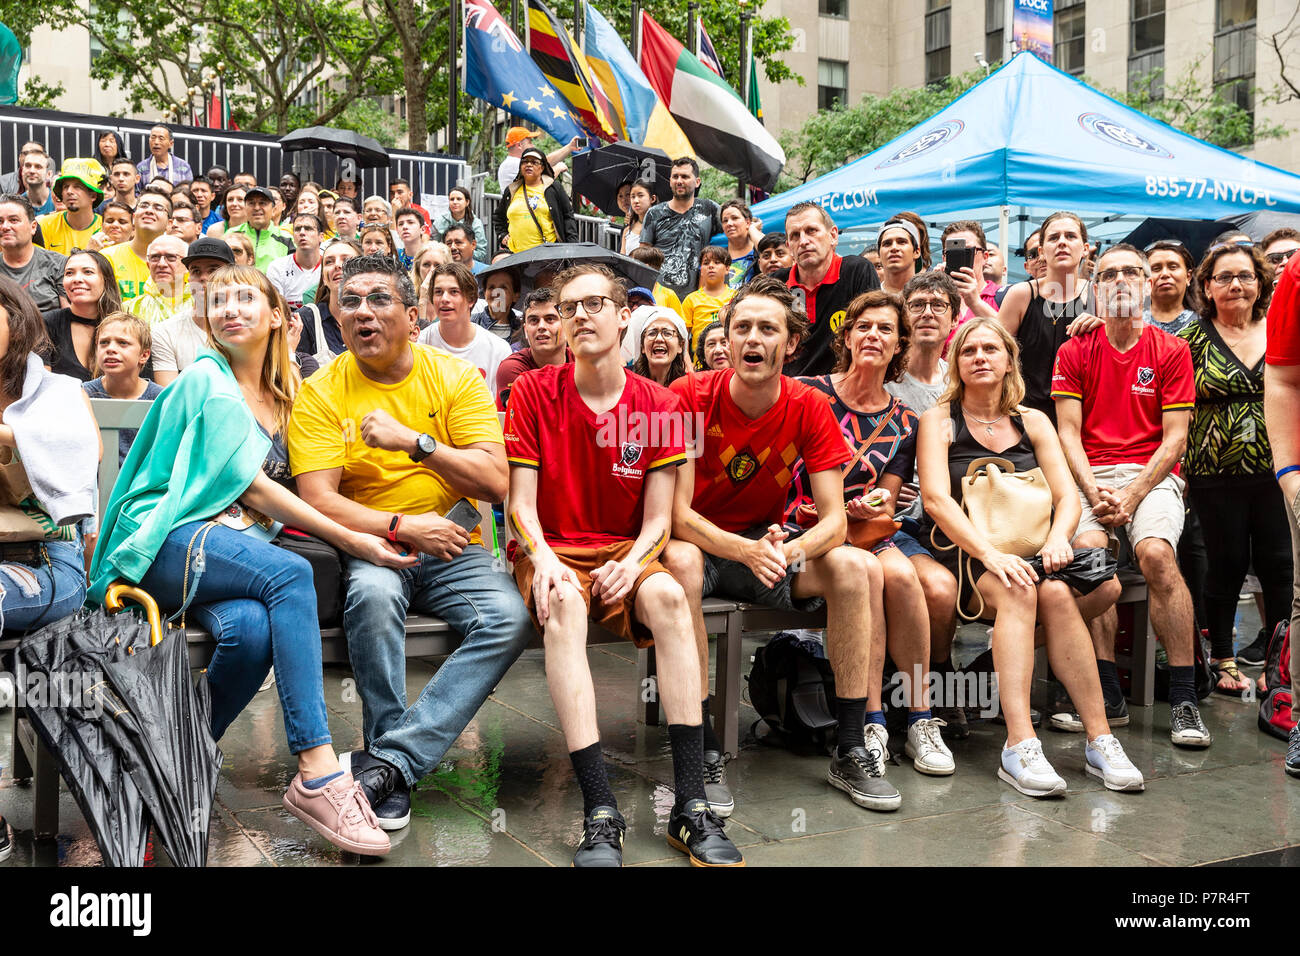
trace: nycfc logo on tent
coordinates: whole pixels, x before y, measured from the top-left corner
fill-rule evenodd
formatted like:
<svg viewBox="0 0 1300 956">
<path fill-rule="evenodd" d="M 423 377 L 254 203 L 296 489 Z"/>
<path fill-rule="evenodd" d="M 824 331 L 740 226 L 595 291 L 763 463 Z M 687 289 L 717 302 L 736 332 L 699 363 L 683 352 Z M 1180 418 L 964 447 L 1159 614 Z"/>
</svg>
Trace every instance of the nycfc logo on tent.
<svg viewBox="0 0 1300 956">
<path fill-rule="evenodd" d="M 1158 158 L 1172 158 L 1173 154 L 1161 146 L 1144 138 L 1129 128 L 1098 113 L 1090 112 L 1079 115 L 1079 122 L 1082 127 L 1093 135 L 1113 145 L 1119 146 L 1142 154 Z"/>
<path fill-rule="evenodd" d="M 877 165 L 877 169 L 885 168 L 908 161 L 953 139 L 963 131 L 965 124 L 959 120 L 953 120 L 941 124 L 927 131 L 901 148 L 891 156 Z"/>
</svg>

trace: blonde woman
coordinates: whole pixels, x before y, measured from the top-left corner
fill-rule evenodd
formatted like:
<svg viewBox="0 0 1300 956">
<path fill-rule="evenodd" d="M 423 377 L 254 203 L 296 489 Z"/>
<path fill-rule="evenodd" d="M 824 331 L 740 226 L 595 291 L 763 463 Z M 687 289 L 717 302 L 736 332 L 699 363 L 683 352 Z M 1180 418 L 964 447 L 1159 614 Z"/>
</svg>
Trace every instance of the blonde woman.
<svg viewBox="0 0 1300 956">
<path fill-rule="evenodd" d="M 232 266 L 219 269 L 207 282 L 211 350 L 205 350 L 155 401 L 122 468 L 108 507 L 90 571 L 92 599 L 101 601 L 108 585 L 117 579 L 140 583 L 168 612 L 186 609 L 213 635 L 218 645 L 208 669 L 213 737 L 219 739 L 256 692 L 274 662 L 289 750 L 297 756 L 298 770 L 283 800 L 286 808 L 337 846 L 358 854 L 383 855 L 390 846 L 359 786 L 340 767 L 332 745 L 323 695 L 321 647 L 312 574 L 307 562 L 268 543 L 283 521 L 324 539 L 351 554 L 388 567 L 409 567 L 416 559 L 399 554 L 380 538 L 345 529 L 303 502 L 284 485 L 290 480 L 284 435 L 299 382 L 289 353 L 287 305 L 265 276 L 253 267 Z"/>
<path fill-rule="evenodd" d="M 1049 576 L 1069 565 L 1075 555 L 1070 544 L 1081 514 L 1079 496 L 1053 425 L 1042 412 L 1024 407 L 1025 388 L 1016 341 L 996 319 L 976 317 L 960 327 L 949 348 L 948 388 L 935 407 L 921 415 L 918 443 L 918 470 L 927 519 L 937 527 L 934 543 L 957 545 L 936 555 L 960 580 L 958 607 L 972 612 L 983 606 L 985 617 L 993 619 L 992 650 L 1007 738 L 997 776 L 1028 796 L 1046 797 L 1064 794 L 1067 785 L 1046 760 L 1030 719 L 1030 692 L 1033 674 L 1036 623 L 1042 625 L 1051 667 L 1074 701 L 1088 737 L 1085 768 L 1113 790 L 1142 790 L 1145 782 L 1109 730 L 1091 640 L 1069 584 Z M 1042 575 L 1026 559 L 998 550 L 978 532 L 962 507 L 962 481 L 971 462 L 992 457 L 1007 459 L 1019 473 L 1041 468 L 1051 492 L 1053 511 L 1048 537 L 1040 552 Z"/>
</svg>

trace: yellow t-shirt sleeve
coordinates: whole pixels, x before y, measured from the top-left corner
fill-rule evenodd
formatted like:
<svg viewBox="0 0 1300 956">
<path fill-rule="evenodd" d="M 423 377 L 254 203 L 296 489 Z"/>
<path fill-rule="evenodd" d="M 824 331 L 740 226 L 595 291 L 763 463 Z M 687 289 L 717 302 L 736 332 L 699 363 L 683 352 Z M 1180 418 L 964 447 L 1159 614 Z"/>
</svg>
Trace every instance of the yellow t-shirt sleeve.
<svg viewBox="0 0 1300 956">
<path fill-rule="evenodd" d="M 332 394 L 325 386 L 328 375 L 321 374 L 312 377 L 301 389 L 294 403 L 287 436 L 290 467 L 293 475 L 342 467 L 346 460 L 346 444 L 341 424 L 336 410 L 342 407 L 344 396 Z"/>
<path fill-rule="evenodd" d="M 450 407 L 444 407 L 445 422 L 451 443 L 459 447 L 481 442 L 504 444 L 504 437 L 496 406 L 477 369 L 468 365 L 450 390 Z"/>
</svg>

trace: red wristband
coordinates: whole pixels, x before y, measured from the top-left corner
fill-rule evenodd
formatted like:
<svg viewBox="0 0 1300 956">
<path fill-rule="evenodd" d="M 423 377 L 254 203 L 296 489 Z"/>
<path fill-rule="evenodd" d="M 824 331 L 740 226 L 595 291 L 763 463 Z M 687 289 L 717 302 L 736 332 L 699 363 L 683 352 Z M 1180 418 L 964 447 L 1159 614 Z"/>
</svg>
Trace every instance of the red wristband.
<svg viewBox="0 0 1300 956">
<path fill-rule="evenodd" d="M 397 534 L 402 519 L 404 515 L 399 513 L 394 515 L 390 523 L 388 531 L 386 536 L 388 541 L 395 544 L 398 543 Z"/>
</svg>

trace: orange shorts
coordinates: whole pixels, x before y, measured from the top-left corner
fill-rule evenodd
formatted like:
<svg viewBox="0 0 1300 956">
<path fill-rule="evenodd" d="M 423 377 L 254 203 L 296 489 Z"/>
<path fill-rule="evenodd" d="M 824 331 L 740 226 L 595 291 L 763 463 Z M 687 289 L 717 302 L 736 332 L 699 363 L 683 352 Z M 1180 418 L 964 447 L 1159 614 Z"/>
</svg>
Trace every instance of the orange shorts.
<svg viewBox="0 0 1300 956">
<path fill-rule="evenodd" d="M 656 560 L 652 560 L 639 574 L 630 591 L 621 602 L 610 605 L 598 600 L 593 608 L 591 573 L 610 561 L 620 561 L 628 556 L 635 542 L 631 540 L 624 540 L 595 549 L 559 546 L 552 549 L 563 564 L 574 571 L 580 583 L 589 619 L 612 633 L 629 639 L 639 648 L 653 646 L 653 639 L 649 629 L 635 618 L 635 597 L 642 583 L 651 575 L 658 572 L 669 573 L 665 567 Z M 516 556 L 513 571 L 515 579 L 538 633 L 543 633 L 543 628 L 537 617 L 533 589 L 534 566 L 529 557 L 521 549 Z"/>
</svg>

